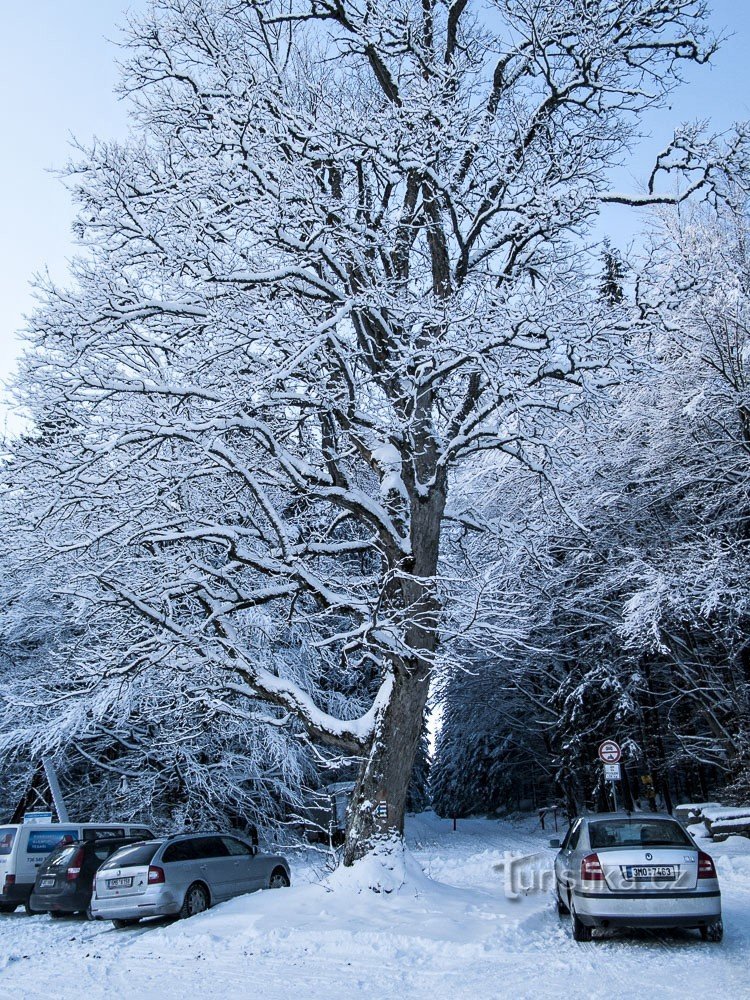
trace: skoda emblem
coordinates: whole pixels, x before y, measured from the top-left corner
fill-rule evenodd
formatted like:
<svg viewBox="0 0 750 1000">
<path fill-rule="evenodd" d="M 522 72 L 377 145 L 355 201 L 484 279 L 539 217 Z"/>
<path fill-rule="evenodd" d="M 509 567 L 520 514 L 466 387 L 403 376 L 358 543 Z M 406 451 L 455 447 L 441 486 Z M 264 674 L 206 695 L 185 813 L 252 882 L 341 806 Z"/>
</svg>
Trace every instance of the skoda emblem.
<svg viewBox="0 0 750 1000">
<path fill-rule="evenodd" d="M 645 856 L 646 860 L 652 860 L 653 855 L 649 852 L 647 852 Z"/>
</svg>

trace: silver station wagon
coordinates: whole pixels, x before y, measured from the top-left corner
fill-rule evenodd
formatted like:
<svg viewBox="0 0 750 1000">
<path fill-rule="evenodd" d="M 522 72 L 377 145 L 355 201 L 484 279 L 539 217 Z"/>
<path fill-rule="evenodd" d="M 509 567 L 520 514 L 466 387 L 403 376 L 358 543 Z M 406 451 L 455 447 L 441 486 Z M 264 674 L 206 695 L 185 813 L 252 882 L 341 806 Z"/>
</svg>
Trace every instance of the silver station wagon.
<svg viewBox="0 0 750 1000">
<path fill-rule="evenodd" d="M 117 928 L 132 925 L 144 917 L 170 915 L 188 917 L 203 911 L 217 903 L 254 890 L 289 886 L 291 879 L 288 862 L 283 856 L 260 853 L 249 843 L 235 835 L 222 833 L 198 833 L 167 837 L 125 846 L 113 854 L 97 871 L 91 905 L 92 917 L 99 919 L 111 919 Z"/>
<path fill-rule="evenodd" d="M 720 890 L 715 866 L 710 856 L 701 850 L 680 823 L 665 814 L 620 812 L 579 817 L 573 821 L 563 842 L 551 841 L 550 846 L 562 848 L 554 861 L 558 909 L 561 915 L 569 912 L 575 941 L 590 941 L 594 927 L 686 927 L 699 929 L 703 940 L 721 941 L 723 933 Z"/>
</svg>

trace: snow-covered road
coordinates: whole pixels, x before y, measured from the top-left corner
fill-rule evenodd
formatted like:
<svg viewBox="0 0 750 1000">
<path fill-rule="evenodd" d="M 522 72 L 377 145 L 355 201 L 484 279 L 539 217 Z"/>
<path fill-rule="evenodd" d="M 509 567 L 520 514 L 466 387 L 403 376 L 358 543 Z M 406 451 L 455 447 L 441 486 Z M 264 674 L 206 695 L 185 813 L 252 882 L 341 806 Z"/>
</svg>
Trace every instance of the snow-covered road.
<svg viewBox="0 0 750 1000">
<path fill-rule="evenodd" d="M 708 848 L 717 860 L 722 884 L 726 934 L 722 945 L 702 944 L 696 932 L 618 933 L 585 945 L 573 943 L 566 920 L 559 920 L 549 892 L 533 890 L 517 899 L 506 897 L 503 869 L 507 853 L 542 854 L 519 872 L 522 884 L 543 883 L 553 855 L 535 817 L 515 822 L 461 820 L 455 833 L 449 823 L 428 814 L 410 819 L 407 838 L 428 879 L 417 869 L 402 890 L 388 894 L 358 891 L 357 878 L 343 874 L 321 885 L 309 867 L 302 870 L 292 889 L 244 896 L 184 923 L 155 923 L 117 932 L 108 924 L 25 916 L 22 912 L 0 918 L 0 999 L 137 998 L 261 998 L 265 1000 L 341 1000 L 353 997 L 439 1000 L 512 997 L 631 998 L 702 996 L 750 997 L 750 841 L 737 838 Z"/>
</svg>

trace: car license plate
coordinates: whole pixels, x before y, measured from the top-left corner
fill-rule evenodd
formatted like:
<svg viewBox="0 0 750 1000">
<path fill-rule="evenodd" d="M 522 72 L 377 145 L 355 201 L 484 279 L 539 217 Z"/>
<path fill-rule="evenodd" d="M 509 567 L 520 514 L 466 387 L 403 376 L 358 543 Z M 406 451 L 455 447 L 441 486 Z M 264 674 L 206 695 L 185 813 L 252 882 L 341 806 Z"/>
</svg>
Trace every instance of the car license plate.
<svg viewBox="0 0 750 1000">
<path fill-rule="evenodd" d="M 671 865 L 654 866 L 650 865 L 648 866 L 626 866 L 626 877 L 631 880 L 674 880 L 676 876 L 675 866 Z"/>
<path fill-rule="evenodd" d="M 49 878 L 44 878 L 40 880 L 40 888 L 47 888 L 55 885 L 55 877 Z"/>
<path fill-rule="evenodd" d="M 110 889 L 122 888 L 127 887 L 131 887 L 133 881 L 132 877 L 121 877 L 107 880 L 107 887 Z"/>
</svg>

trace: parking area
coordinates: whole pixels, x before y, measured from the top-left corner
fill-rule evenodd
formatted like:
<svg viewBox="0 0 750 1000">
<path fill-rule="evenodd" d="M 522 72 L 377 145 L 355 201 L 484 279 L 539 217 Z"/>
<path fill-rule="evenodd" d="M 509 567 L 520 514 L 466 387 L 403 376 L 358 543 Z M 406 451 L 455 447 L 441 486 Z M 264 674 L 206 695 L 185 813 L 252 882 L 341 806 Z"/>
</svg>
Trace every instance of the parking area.
<svg viewBox="0 0 750 1000">
<path fill-rule="evenodd" d="M 743 995 L 747 988 L 747 957 L 750 952 L 750 841 L 738 837 L 712 847 L 722 884 L 726 934 L 722 944 L 703 943 L 696 932 L 613 932 L 585 945 L 572 941 L 568 921 L 558 918 L 546 881 L 553 855 L 535 817 L 508 822 L 465 820 L 454 834 L 449 823 L 427 814 L 411 819 L 407 834 L 413 855 L 426 875 L 409 870 L 405 882 L 390 893 L 373 894 L 355 874 L 329 879 L 319 858 L 292 859 L 293 888 L 239 897 L 184 922 L 152 921 L 118 931 L 109 923 L 16 914 L 0 918 L 0 997 L 30 998 L 177 998 L 196 994 L 204 998 L 261 996 L 266 1000 L 342 1000 L 346 997 L 427 998 L 563 997 L 626 998 Z M 513 886 L 504 877 L 512 859 L 515 873 Z"/>
</svg>

